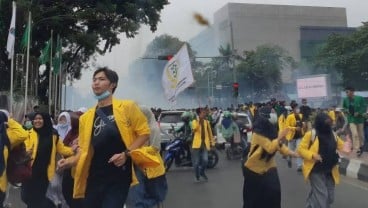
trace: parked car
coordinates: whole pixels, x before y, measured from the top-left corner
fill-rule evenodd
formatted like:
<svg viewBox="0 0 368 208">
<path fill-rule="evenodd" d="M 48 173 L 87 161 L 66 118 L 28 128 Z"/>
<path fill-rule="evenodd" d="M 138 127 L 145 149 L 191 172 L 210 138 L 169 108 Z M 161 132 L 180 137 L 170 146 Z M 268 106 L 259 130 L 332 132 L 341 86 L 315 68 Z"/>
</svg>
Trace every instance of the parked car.
<svg viewBox="0 0 368 208">
<path fill-rule="evenodd" d="M 172 130 L 174 126 L 174 129 L 178 129 L 184 124 L 181 118 L 181 115 L 186 111 L 162 111 L 158 118 L 158 122 L 160 127 L 161 133 L 161 143 L 166 143 L 175 137 L 172 136 Z M 163 148 L 164 148 L 164 146 L 160 147 Z"/>
</svg>

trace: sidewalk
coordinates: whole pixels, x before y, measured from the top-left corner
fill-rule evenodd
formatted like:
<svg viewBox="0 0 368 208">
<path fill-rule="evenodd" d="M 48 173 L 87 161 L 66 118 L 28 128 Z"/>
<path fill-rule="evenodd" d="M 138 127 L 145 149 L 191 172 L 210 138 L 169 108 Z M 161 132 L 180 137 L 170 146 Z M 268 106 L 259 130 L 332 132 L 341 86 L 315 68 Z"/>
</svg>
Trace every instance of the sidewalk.
<svg viewBox="0 0 368 208">
<path fill-rule="evenodd" d="M 368 152 L 364 152 L 360 157 L 357 157 L 355 152 L 353 152 L 349 155 L 341 155 L 341 159 L 339 168 L 340 170 L 340 174 L 353 178 L 363 181 L 368 182 Z"/>
</svg>

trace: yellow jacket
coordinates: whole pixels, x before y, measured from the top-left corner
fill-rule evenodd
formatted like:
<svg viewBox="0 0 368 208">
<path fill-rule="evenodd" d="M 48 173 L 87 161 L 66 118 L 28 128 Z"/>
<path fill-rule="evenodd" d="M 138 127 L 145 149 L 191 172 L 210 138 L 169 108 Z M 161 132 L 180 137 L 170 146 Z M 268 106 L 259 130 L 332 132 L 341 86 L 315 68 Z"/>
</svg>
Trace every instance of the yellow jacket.
<svg viewBox="0 0 368 208">
<path fill-rule="evenodd" d="M 192 124 L 192 128 L 194 133 L 193 143 L 192 144 L 192 148 L 200 148 L 201 146 L 202 141 L 201 136 L 202 129 L 200 125 L 198 120 L 193 120 Z M 205 136 L 205 145 L 207 150 L 210 150 L 211 146 L 214 146 L 215 144 L 214 138 L 213 137 L 211 128 L 210 124 L 208 120 L 204 120 Z"/>
<path fill-rule="evenodd" d="M 20 144 L 25 141 L 28 137 L 29 133 L 25 130 L 23 128 L 19 123 L 14 120 L 10 118 L 8 120 L 8 127 L 6 131 L 10 141 L 10 146 L 11 148 Z M 6 191 L 8 180 L 7 182 L 6 168 L 9 151 L 7 146 L 4 146 L 3 154 L 5 163 L 5 167 L 3 173 L 1 173 L 0 182 L 0 189 L 1 193 Z"/>
<path fill-rule="evenodd" d="M 328 110 L 328 115 L 329 115 L 333 122 L 334 125 L 336 122 L 336 115 L 334 110 L 330 110 L 329 112 Z"/>
<path fill-rule="evenodd" d="M 55 174 L 56 168 L 56 154 L 58 153 L 66 157 L 72 156 L 74 153 L 71 147 L 65 146 L 62 141 L 63 140 L 59 139 L 57 135 L 53 135 L 52 149 L 51 154 L 50 162 L 48 166 L 47 171 L 48 180 L 51 181 L 53 178 Z M 37 155 L 38 144 L 38 140 L 39 141 L 37 132 L 32 129 L 29 132 L 29 136 L 27 140 L 25 140 L 25 141 L 26 150 L 28 151 L 32 150 L 32 158 L 35 159 Z M 32 166 L 34 161 L 33 159 L 32 164 Z"/>
<path fill-rule="evenodd" d="M 288 141 L 292 140 L 295 134 L 296 130 L 296 120 L 295 115 L 296 114 L 292 113 L 287 116 L 285 124 L 285 128 L 288 127 L 290 129 L 287 135 L 286 134 L 286 138 Z M 299 113 L 299 114 L 301 121 L 303 117 L 302 114 Z M 302 127 L 302 135 L 304 134 L 303 129 Z"/>
<path fill-rule="evenodd" d="M 308 131 L 304 136 L 298 148 L 298 152 L 304 160 L 303 161 L 303 173 L 305 180 L 307 180 L 314 166 L 315 162 L 316 161 L 312 159 L 313 155 L 314 154 L 318 154 L 319 150 L 319 141 L 317 136 L 312 144 L 311 145 L 312 135 L 311 131 Z M 332 175 L 336 184 L 338 184 L 340 180 L 339 179 L 339 169 L 337 164 L 332 170 Z M 339 137 L 337 137 L 337 150 L 342 150 L 344 145 L 344 141 Z"/>
<path fill-rule="evenodd" d="M 248 158 L 244 166 L 251 170 L 251 171 L 255 172 L 259 174 L 263 174 L 267 172 L 270 168 L 276 167 L 276 163 L 274 157 L 267 161 L 265 159 L 261 159 L 261 154 L 262 156 L 263 151 L 265 151 L 270 154 L 272 154 L 276 152 L 276 151 L 280 151 L 282 154 L 287 155 L 291 152 L 290 151 L 284 144 L 280 148 L 279 141 L 277 140 L 272 140 L 272 141 L 265 137 L 259 134 L 255 133 L 252 134 L 250 153 L 252 153 Z"/>
<path fill-rule="evenodd" d="M 279 132 L 285 129 L 286 127 L 286 116 L 285 118 L 284 114 L 281 114 L 278 119 L 278 124 L 279 130 L 278 128 Z"/>
<path fill-rule="evenodd" d="M 123 100 L 119 100 L 113 99 L 113 113 L 117 126 L 122 137 L 122 140 L 125 144 L 128 149 L 134 141 L 138 136 L 145 135 L 150 135 L 150 130 L 146 118 L 137 105 L 133 101 Z M 75 177 L 73 198 L 83 198 L 85 194 L 91 161 L 93 156 L 93 148 L 91 144 L 91 137 L 94 119 L 95 115 L 96 107 L 91 108 L 80 117 L 79 134 L 80 157 L 75 170 Z M 133 184 L 138 183 L 133 169 L 132 172 Z"/>
</svg>

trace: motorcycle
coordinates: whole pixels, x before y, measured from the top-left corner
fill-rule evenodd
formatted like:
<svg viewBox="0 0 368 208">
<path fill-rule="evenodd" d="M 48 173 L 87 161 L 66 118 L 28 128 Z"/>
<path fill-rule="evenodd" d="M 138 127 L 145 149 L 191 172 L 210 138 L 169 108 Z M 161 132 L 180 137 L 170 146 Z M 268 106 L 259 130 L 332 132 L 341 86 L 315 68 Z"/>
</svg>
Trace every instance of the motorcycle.
<svg viewBox="0 0 368 208">
<path fill-rule="evenodd" d="M 188 148 L 185 147 L 186 143 L 181 137 L 177 136 L 174 137 L 176 138 L 166 144 L 165 150 L 164 163 L 166 171 L 169 171 L 174 161 L 176 166 L 177 167 L 192 167 L 192 163 L 191 159 L 188 158 Z M 219 158 L 218 154 L 217 154 L 216 150 L 210 150 L 208 153 L 208 159 L 207 168 L 211 169 L 212 168 L 213 168 L 217 165 Z"/>
<path fill-rule="evenodd" d="M 227 160 L 243 159 L 244 155 L 245 148 L 249 145 L 248 142 L 247 134 L 249 130 L 250 132 L 249 128 L 245 127 L 241 128 L 240 129 L 240 143 L 234 143 L 233 140 L 225 143 L 225 147 L 224 147 L 226 155 Z"/>
</svg>

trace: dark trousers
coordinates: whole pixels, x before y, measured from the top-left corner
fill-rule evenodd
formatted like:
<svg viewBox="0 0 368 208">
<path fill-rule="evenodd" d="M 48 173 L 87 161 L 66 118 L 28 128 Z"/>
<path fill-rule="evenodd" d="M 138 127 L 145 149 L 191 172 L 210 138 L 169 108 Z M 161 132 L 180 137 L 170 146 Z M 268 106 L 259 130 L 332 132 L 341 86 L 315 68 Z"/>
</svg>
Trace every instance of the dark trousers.
<svg viewBox="0 0 368 208">
<path fill-rule="evenodd" d="M 0 208 L 3 208 L 3 206 L 6 195 L 5 193 L 0 191 Z"/>
<path fill-rule="evenodd" d="M 204 176 L 205 174 L 205 170 L 207 166 L 208 160 L 208 152 L 206 148 L 204 147 L 202 147 L 198 149 L 192 149 L 192 153 L 193 167 L 195 172 L 195 176 L 198 180 L 200 176 Z"/>
<path fill-rule="evenodd" d="M 281 208 L 281 192 L 280 183 L 277 171 L 277 169 L 273 168 L 269 170 L 264 174 L 258 174 L 252 171 L 245 167 L 244 172 L 243 199 L 243 208 Z"/>
<path fill-rule="evenodd" d="M 47 198 L 46 196 L 46 192 L 49 184 L 47 177 L 42 177 L 44 178 L 32 178 L 26 182 L 22 183 L 21 194 L 22 201 L 27 205 L 27 208 L 54 208 L 55 206 L 52 201 Z"/>
<path fill-rule="evenodd" d="M 113 183 L 97 183 L 91 184 L 90 182 L 87 186 L 86 193 L 83 203 L 83 208 L 122 208 L 124 205 L 127 198 L 128 193 L 130 185 L 130 182 L 122 182 L 118 183 L 117 182 Z"/>
<path fill-rule="evenodd" d="M 66 201 L 70 208 L 81 208 L 82 206 L 82 200 L 80 199 L 73 199 L 73 190 L 74 180 L 71 175 L 71 170 L 69 169 L 67 170 L 65 170 L 63 176 L 62 187 L 63 195 Z"/>
</svg>

